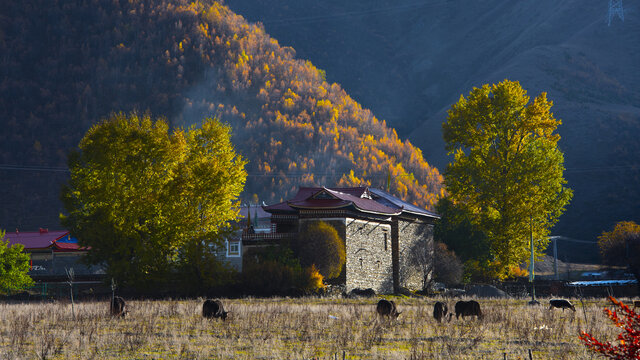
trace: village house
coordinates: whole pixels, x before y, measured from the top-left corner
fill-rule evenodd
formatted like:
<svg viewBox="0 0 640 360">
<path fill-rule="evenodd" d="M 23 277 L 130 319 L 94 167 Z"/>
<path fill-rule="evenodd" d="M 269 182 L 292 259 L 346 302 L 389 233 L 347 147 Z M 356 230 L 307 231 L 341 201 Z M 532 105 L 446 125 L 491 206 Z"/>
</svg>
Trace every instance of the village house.
<svg viewBox="0 0 640 360">
<path fill-rule="evenodd" d="M 265 212 L 270 214 L 271 227 L 266 231 L 256 231 L 248 227 L 243 232 L 241 244 L 247 253 L 268 245 L 305 241 L 297 236 L 308 221 L 323 221 L 333 226 L 345 242 L 346 260 L 344 275 L 344 283 L 346 290 L 371 288 L 380 293 L 392 293 L 404 288 L 411 290 L 421 290 L 430 279 L 433 265 L 433 226 L 438 215 L 397 198 L 382 190 L 365 187 L 339 188 L 311 187 L 301 187 L 294 198 L 280 203 L 261 207 Z"/>
<path fill-rule="evenodd" d="M 84 286 L 92 286 L 101 283 L 105 275 L 104 269 L 100 266 L 83 264 L 82 259 L 86 254 L 88 249 L 79 246 L 77 239 L 71 237 L 69 231 L 65 230 L 50 231 L 45 228 L 38 231 L 25 232 L 19 231 L 5 233 L 4 241 L 8 241 L 9 245 L 20 244 L 24 246 L 24 250 L 30 257 L 30 269 L 28 273 L 36 283 L 36 287 L 43 295 L 51 294 L 53 289 L 64 283 L 68 280 L 67 271 L 73 269 L 75 283 Z"/>
<path fill-rule="evenodd" d="M 39 231 L 33 232 L 20 232 L 22 231 L 8 232 L 5 235 L 4 240 L 9 242 L 9 246 L 16 244 L 20 244 L 24 246 L 24 251 L 29 254 L 31 268 L 28 274 L 35 280 L 51 280 L 57 278 L 66 278 L 66 270 L 73 268 L 75 275 L 79 278 L 87 277 L 95 278 L 105 274 L 101 267 L 93 266 L 89 266 L 81 262 L 82 257 L 87 253 L 87 249 L 79 246 L 77 240 L 71 236 L 68 230 L 60 230 L 50 231 L 47 229 L 39 229 Z"/>
</svg>

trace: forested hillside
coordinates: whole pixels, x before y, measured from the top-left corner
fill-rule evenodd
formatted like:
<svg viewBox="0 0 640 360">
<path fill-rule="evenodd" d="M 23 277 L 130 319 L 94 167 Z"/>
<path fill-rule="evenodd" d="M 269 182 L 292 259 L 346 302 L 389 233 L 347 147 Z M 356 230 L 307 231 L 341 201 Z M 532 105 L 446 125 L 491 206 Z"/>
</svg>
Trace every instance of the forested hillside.
<svg viewBox="0 0 640 360">
<path fill-rule="evenodd" d="M 431 163 L 442 169 L 452 158 L 446 156 L 441 135 L 441 126 L 451 105 L 474 87 L 507 79 L 519 81 L 532 98 L 544 90 L 554 103 L 552 111 L 564 123 L 557 129 L 562 136 L 559 146 L 565 154 L 568 186 L 574 190 L 574 199 L 552 233 L 592 241 L 604 230 L 611 230 L 615 222 L 622 220 L 640 221 L 640 114 L 640 3 L 624 1 L 624 21 L 615 13 L 608 27 L 608 0 L 535 1 L 389 0 L 322 1 L 252 0 L 225 0 L 231 8 L 251 20 L 263 22 L 266 30 L 283 44 L 295 47 L 299 55 L 326 70 L 329 81 L 339 81 L 349 94 L 421 148 Z"/>
<path fill-rule="evenodd" d="M 96 1 L 29 0 L 0 3 L 0 125 L 3 134 L 0 149 L 0 227 L 30 229 L 41 227 L 58 228 L 60 185 L 68 175 L 65 168 L 67 152 L 76 145 L 89 126 L 113 111 L 138 111 L 166 117 L 173 126 L 188 126 L 213 115 L 232 125 L 236 147 L 249 162 L 245 199 L 257 197 L 268 202 L 287 198 L 300 185 L 354 185 L 363 183 L 381 187 L 391 178 L 391 193 L 430 209 L 442 193 L 440 173 L 428 164 L 419 149 L 399 138 L 395 131 L 351 98 L 338 84 L 325 82 L 325 72 L 297 57 L 294 48 L 282 46 L 259 25 L 250 24 L 224 6 L 214 2 L 158 1 Z"/>
</svg>

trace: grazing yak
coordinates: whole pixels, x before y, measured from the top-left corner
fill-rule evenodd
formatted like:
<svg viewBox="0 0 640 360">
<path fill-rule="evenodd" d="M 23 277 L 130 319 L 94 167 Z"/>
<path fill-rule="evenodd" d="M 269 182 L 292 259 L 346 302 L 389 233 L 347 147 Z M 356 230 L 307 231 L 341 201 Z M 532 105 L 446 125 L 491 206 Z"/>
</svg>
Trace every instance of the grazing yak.
<svg viewBox="0 0 640 360">
<path fill-rule="evenodd" d="M 228 312 L 223 310 L 224 308 L 220 300 L 208 299 L 204 301 L 202 313 L 203 317 L 208 318 L 222 318 L 223 321 L 226 320 Z"/>
<path fill-rule="evenodd" d="M 377 304 L 377 309 L 376 307 L 377 314 L 381 317 L 396 318 L 401 314 L 397 310 L 396 304 L 392 301 L 381 299 Z"/>
<path fill-rule="evenodd" d="M 111 301 L 110 306 L 110 312 L 111 316 L 116 317 L 125 317 L 125 316 L 128 312 L 126 309 L 126 305 L 124 300 L 122 297 L 118 296 L 114 296 Z"/>
<path fill-rule="evenodd" d="M 574 311 L 575 312 L 576 311 L 574 305 L 571 304 L 568 300 L 562 299 L 552 299 L 549 301 L 550 305 L 549 310 L 550 310 L 554 308 L 560 308 L 564 311 L 566 309 L 570 309 Z"/>
<path fill-rule="evenodd" d="M 433 316 L 438 322 L 442 322 L 442 318 L 445 318 L 448 312 L 448 308 L 446 303 L 440 302 L 436 302 L 434 306 L 433 315 Z"/>
<path fill-rule="evenodd" d="M 458 301 L 455 305 L 456 320 L 461 316 L 464 318 L 466 316 L 477 316 L 478 319 L 482 319 L 483 315 L 481 311 L 479 303 L 473 300 L 468 301 Z"/>
<path fill-rule="evenodd" d="M 634 300 L 634 309 L 640 307 L 640 300 Z"/>
</svg>

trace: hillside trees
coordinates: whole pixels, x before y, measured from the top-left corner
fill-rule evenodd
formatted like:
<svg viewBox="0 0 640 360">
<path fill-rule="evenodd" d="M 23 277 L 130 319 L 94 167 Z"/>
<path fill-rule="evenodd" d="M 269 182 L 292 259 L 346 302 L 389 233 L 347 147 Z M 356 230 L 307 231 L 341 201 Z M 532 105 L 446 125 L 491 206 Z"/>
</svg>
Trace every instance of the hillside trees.
<svg viewBox="0 0 640 360">
<path fill-rule="evenodd" d="M 553 102 L 547 100 L 546 93 L 541 93 L 531 104 L 526 92 L 518 82 L 505 80 L 500 83 L 473 89 L 466 98 L 461 96 L 448 112 L 447 120 L 443 124 L 443 134 L 448 153 L 455 157 L 445 171 L 445 186 L 453 202 L 464 207 L 472 217 L 472 221 L 487 236 L 492 257 L 490 268 L 498 278 L 508 275 L 509 268 L 516 267 L 527 259 L 531 232 L 535 241 L 535 251 L 538 255 L 545 249 L 550 229 L 557 221 L 572 197 L 572 190 L 565 187 L 563 155 L 556 145 L 560 137 L 555 131 L 560 123 L 550 111 Z"/>
<path fill-rule="evenodd" d="M 77 144 L 85 129 L 113 111 L 149 109 L 151 113 L 165 115 L 171 127 L 187 127 L 207 117 L 217 117 L 232 125 L 234 141 L 244 158 L 249 159 L 245 201 L 254 193 L 268 203 L 289 197 L 302 185 L 354 185 L 367 184 L 383 187 L 390 172 L 392 180 L 390 191 L 406 200 L 431 209 L 442 193 L 440 172 L 426 162 L 420 150 L 398 136 L 396 132 L 355 101 L 337 84 L 327 83 L 323 72 L 308 61 L 296 59 L 294 49 L 282 46 L 268 35 L 261 24 L 251 24 L 218 2 L 190 2 L 175 0 L 95 3 L 80 1 L 28 0 L 29 6 L 7 2 L 12 22 L 0 22 L 6 36 L 0 41 L 2 68 L 7 77 L 0 89 L 0 108 L 7 108 L 6 127 L 7 140 L 0 145 L 5 163 L 21 163 L 23 158 L 39 160 L 25 165 L 62 166 L 69 149 Z M 18 205 L 10 210 L 0 209 L 4 217 L 13 219 L 10 223 L 26 220 L 33 210 L 27 204 L 47 202 L 42 208 L 56 207 L 48 194 L 57 192 L 57 183 L 30 176 L 29 181 L 39 184 L 10 183 L 0 187 L 0 196 Z M 28 202 L 14 194 L 22 193 Z"/>
<path fill-rule="evenodd" d="M 230 128 L 214 119 L 203 120 L 201 128 L 177 129 L 170 133 L 168 125 L 164 120 L 154 120 L 149 115 L 141 116 L 134 113 L 128 115 L 116 114 L 89 129 L 76 151 L 69 155 L 70 180 L 61 193 L 66 214 L 61 215 L 61 221 L 83 245 L 92 247 L 87 257 L 91 263 L 106 263 L 108 274 L 122 284 L 148 287 L 163 280 L 174 270 L 176 265 L 191 267 L 205 266 L 209 263 L 197 260 L 221 246 L 230 221 L 237 217 L 236 200 L 243 188 L 246 176 L 244 159 L 237 154 L 230 140 Z M 206 273 L 204 268 L 197 273 Z"/>
<path fill-rule="evenodd" d="M 29 255 L 25 253 L 23 245 L 17 243 L 10 247 L 8 241 L 4 241 L 5 232 L 0 229 L 0 294 L 7 294 L 7 292 L 25 289 L 33 285 L 33 281 L 28 274 L 30 267 L 30 259 Z"/>
</svg>

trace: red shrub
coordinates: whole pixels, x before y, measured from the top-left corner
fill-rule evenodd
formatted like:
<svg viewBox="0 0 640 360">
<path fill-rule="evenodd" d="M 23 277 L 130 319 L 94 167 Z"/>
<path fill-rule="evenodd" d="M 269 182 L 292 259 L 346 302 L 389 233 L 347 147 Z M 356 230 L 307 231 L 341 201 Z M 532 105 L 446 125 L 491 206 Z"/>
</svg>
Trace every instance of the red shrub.
<svg viewBox="0 0 640 360">
<path fill-rule="evenodd" d="M 609 358 L 614 359 L 640 359 L 640 315 L 626 305 L 611 296 L 609 298 L 615 306 L 619 307 L 618 311 L 605 308 L 604 311 L 617 327 L 624 329 L 618 336 L 619 344 L 615 345 L 608 341 L 604 343 L 600 342 L 587 332 L 581 332 L 580 338 L 588 348 Z"/>
</svg>

